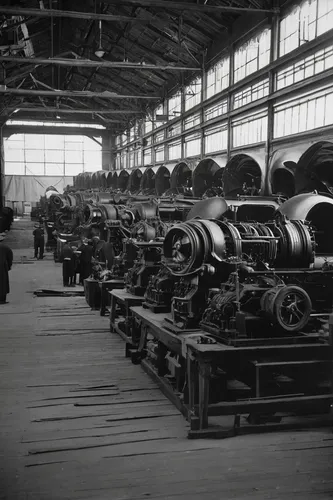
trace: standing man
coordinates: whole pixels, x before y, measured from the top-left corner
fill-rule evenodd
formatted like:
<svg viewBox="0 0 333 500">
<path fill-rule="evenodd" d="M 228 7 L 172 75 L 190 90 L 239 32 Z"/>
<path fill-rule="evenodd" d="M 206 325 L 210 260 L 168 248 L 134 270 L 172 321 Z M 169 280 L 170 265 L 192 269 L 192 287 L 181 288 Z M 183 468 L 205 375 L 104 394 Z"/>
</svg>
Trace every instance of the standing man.
<svg viewBox="0 0 333 500">
<path fill-rule="evenodd" d="M 73 274 L 73 257 L 74 253 L 72 249 L 68 243 L 66 242 L 63 246 L 63 248 L 60 255 L 59 260 L 63 265 L 63 286 L 65 287 L 69 287 L 71 283 Z"/>
<path fill-rule="evenodd" d="M 13 253 L 11 249 L 6 245 L 2 241 L 4 240 L 4 236 L 0 234 L 0 304 L 6 304 L 6 295 L 10 292 L 9 285 L 9 277 L 8 272 L 11 268 L 13 259 Z"/>
<path fill-rule="evenodd" d="M 35 224 L 35 228 L 33 232 L 34 240 L 34 253 L 35 251 L 34 257 L 38 259 L 38 260 L 42 260 L 43 259 L 44 247 L 44 231 L 40 224 Z M 39 252 L 39 257 L 38 254 L 38 250 Z"/>
<path fill-rule="evenodd" d="M 78 249 L 80 253 L 80 284 L 84 285 L 83 284 L 84 279 L 86 279 L 91 275 L 92 271 L 92 266 L 93 250 L 92 241 L 88 241 L 88 239 L 84 237 L 82 244 Z"/>
</svg>

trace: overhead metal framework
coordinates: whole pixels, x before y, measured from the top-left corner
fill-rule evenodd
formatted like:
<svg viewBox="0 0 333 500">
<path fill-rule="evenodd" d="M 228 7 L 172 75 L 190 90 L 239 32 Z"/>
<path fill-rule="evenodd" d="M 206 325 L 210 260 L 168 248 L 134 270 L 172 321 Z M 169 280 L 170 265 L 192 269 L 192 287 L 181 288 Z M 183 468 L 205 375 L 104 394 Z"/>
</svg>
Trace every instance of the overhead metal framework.
<svg viewBox="0 0 333 500">
<path fill-rule="evenodd" d="M 246 12 L 254 12 L 275 13 L 279 13 L 279 8 L 265 8 L 245 6 L 241 7 L 237 7 L 230 5 L 209 5 L 206 3 L 202 4 L 198 3 L 194 3 L 165 0 L 104 0 L 104 3 L 116 5 L 129 5 L 137 7 L 141 6 L 144 7 L 152 7 L 162 9 L 182 10 L 203 13 L 209 13 L 213 14 L 227 12 L 239 14 Z"/>
<path fill-rule="evenodd" d="M 187 67 L 172 65 L 156 65 L 144 63 L 134 63 L 118 61 L 106 61 L 104 60 L 96 61 L 80 58 L 76 59 L 62 58 L 51 58 L 27 57 L 5 56 L 0 56 L 0 62 L 10 62 L 20 64 L 48 65 L 67 66 L 97 68 L 121 68 L 141 70 L 152 70 L 175 71 L 183 71 L 200 72 L 202 68 L 194 67 Z"/>
<path fill-rule="evenodd" d="M 73 11 L 50 9 L 40 9 L 24 8 L 5 6 L 0 6 L 0 13 L 7 14 L 14 16 L 29 16 L 33 17 L 56 18 L 72 18 L 77 19 L 98 20 L 110 22 L 141 22 L 143 23 L 148 22 L 144 19 L 135 17 L 98 13 L 94 13 Z"/>
<path fill-rule="evenodd" d="M 54 113 L 62 114 L 68 121 L 89 118 L 102 125 L 113 123 L 108 118 L 113 116 L 127 127 L 133 126 L 136 120 L 152 114 L 158 104 L 201 75 L 206 61 L 213 60 L 220 51 L 221 41 L 233 35 L 234 22 L 242 17 L 248 27 L 247 16 L 260 22 L 269 14 L 278 12 L 283 0 L 104 0 L 100 3 L 92 0 L 56 0 L 40 2 L 40 9 L 36 0 L 3 0 L 0 4 L 0 126 L 17 108 L 21 117 L 34 120 L 38 115 L 50 120 Z"/>
<path fill-rule="evenodd" d="M 148 96 L 142 95 L 123 95 L 110 92 L 106 91 L 101 92 L 81 91 L 71 91 L 57 90 L 53 91 L 49 90 L 38 90 L 15 88 L 6 88 L 0 86 L 0 94 L 16 95 L 20 96 L 45 97 L 60 98 L 58 97 L 82 98 L 86 98 L 115 99 L 133 99 L 158 100 L 159 97 Z"/>
<path fill-rule="evenodd" d="M 62 114 L 97 114 L 120 115 L 130 115 L 137 114 L 142 115 L 142 111 L 128 110 L 120 110 L 98 109 L 67 109 L 45 106 L 47 107 L 21 107 L 19 106 L 14 109 L 21 112 L 36 113 L 44 112 L 42 113 L 50 112 Z"/>
</svg>

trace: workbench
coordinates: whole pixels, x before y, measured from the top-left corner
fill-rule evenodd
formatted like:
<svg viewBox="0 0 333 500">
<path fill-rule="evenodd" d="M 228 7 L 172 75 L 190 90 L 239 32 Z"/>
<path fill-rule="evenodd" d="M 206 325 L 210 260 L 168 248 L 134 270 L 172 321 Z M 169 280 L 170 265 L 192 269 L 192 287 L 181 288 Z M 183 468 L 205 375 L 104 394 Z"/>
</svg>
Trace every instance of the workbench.
<svg viewBox="0 0 333 500">
<path fill-rule="evenodd" d="M 328 342 L 312 341 L 305 343 L 270 345 L 231 346 L 217 341 L 204 331 L 176 334 L 168 329 L 164 319 L 171 316 L 163 313 L 156 314 L 142 307 L 131 307 L 133 315 L 141 324 L 141 334 L 137 354 L 145 371 L 149 373 L 159 385 L 162 391 L 188 419 L 190 423 L 189 437 L 224 437 L 243 432 L 261 431 L 265 426 L 256 423 L 256 416 L 286 412 L 304 413 L 308 414 L 321 412 L 321 418 L 312 423 L 313 427 L 326 424 L 330 416 L 330 408 L 333 403 L 332 391 L 325 394 L 319 392 L 312 395 L 297 394 L 277 395 L 270 397 L 262 397 L 260 392 L 262 372 L 267 368 L 286 366 L 298 370 L 301 365 L 304 370 L 314 363 L 329 365 L 332 374 L 333 348 L 332 333 Z M 252 369 L 253 383 L 246 397 L 229 398 L 223 397 L 213 404 L 209 402 L 213 368 L 219 365 L 221 373 L 225 369 L 225 387 L 227 387 L 227 373 L 231 367 L 247 365 Z M 182 394 L 176 393 L 165 379 L 165 355 L 169 350 L 185 360 L 186 384 Z M 156 369 L 145 358 L 145 347 L 149 336 L 153 337 L 158 343 Z M 233 424 L 229 417 L 227 427 L 209 428 L 208 416 L 233 416 Z M 246 430 L 240 430 L 240 415 L 248 414 L 253 417 Z M 269 428 L 286 428 L 285 424 L 280 423 L 281 417 L 277 417 L 275 423 Z M 302 428 L 305 423 L 300 421 L 291 428 Z M 273 359 L 273 362 L 266 362 L 265 359 Z M 226 394 L 231 394 L 232 390 L 228 389 Z M 223 376 L 220 383 L 223 385 Z"/>
<path fill-rule="evenodd" d="M 138 340 L 136 337 L 136 331 L 133 326 L 132 317 L 132 312 L 131 310 L 132 306 L 138 306 L 144 301 L 144 297 L 139 297 L 127 292 L 124 288 L 121 289 L 114 289 L 108 292 L 110 299 L 110 333 L 116 332 L 126 341 L 126 355 L 127 357 L 130 349 L 136 347 L 138 344 Z M 117 310 L 117 306 L 120 306 L 124 313 L 123 317 L 119 317 Z M 121 319 L 124 321 L 124 329 L 120 328 L 119 323 Z"/>
<path fill-rule="evenodd" d="M 113 290 L 114 289 L 122 289 L 124 286 L 124 280 L 122 279 L 113 279 L 111 280 L 103 281 L 99 281 L 99 286 L 101 295 L 100 304 L 100 315 L 103 316 L 105 315 L 107 306 L 110 306 L 110 298 L 109 291 Z"/>
</svg>

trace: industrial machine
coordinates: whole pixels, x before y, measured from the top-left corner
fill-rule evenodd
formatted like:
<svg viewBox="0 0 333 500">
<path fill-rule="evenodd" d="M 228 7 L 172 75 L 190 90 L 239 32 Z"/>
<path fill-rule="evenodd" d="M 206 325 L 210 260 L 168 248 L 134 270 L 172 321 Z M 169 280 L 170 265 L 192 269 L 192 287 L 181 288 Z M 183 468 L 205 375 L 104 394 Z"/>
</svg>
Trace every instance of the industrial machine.
<svg viewBox="0 0 333 500">
<path fill-rule="evenodd" d="M 175 331 L 198 328 L 201 319 L 201 325 L 210 331 L 219 332 L 220 337 L 230 337 L 225 332 L 233 331 L 240 335 L 254 336 L 261 326 L 265 335 L 281 332 L 298 332 L 307 327 L 312 314 L 324 314 L 331 311 L 333 298 L 332 273 L 330 260 L 333 256 L 332 238 L 323 238 L 322 230 L 304 220 L 290 220 L 283 214 L 283 205 L 272 222 L 231 222 L 224 220 L 193 219 L 170 228 L 164 242 L 164 254 L 166 261 L 172 264 L 168 271 L 178 279 L 172 300 L 172 327 Z M 324 203 L 332 207 L 332 198 L 314 195 L 317 203 L 312 202 L 318 225 L 319 204 Z"/>
<path fill-rule="evenodd" d="M 142 242 L 143 241 L 134 243 L 138 249 L 138 254 L 136 259 L 132 268 L 130 268 L 125 276 L 125 286 L 128 292 L 132 293 L 134 295 L 143 296 L 147 287 L 151 276 L 157 274 L 160 268 L 162 253 L 163 241 L 158 241 Z"/>
</svg>

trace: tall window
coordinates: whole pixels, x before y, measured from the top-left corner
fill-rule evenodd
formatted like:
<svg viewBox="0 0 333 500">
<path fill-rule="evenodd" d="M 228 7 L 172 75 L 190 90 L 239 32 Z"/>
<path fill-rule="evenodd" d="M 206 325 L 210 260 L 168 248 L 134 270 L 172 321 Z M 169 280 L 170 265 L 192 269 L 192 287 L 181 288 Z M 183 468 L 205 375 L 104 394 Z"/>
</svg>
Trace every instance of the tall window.
<svg viewBox="0 0 333 500">
<path fill-rule="evenodd" d="M 201 118 L 200 112 L 195 114 L 190 115 L 184 119 L 184 126 L 185 130 L 187 130 L 200 124 Z"/>
<path fill-rule="evenodd" d="M 180 140 L 173 143 L 169 143 L 168 146 L 168 150 L 169 160 L 173 160 L 180 159 L 181 157 L 181 142 Z"/>
<path fill-rule="evenodd" d="M 150 165 L 152 161 L 152 152 L 151 148 L 144 150 L 144 165 Z"/>
<path fill-rule="evenodd" d="M 333 27 L 333 4 L 331 0 L 317 0 L 318 2 L 317 28 L 316 36 L 319 36 Z"/>
<path fill-rule="evenodd" d="M 130 141 L 133 141 L 135 139 L 136 133 L 136 128 L 135 124 L 132 128 L 131 126 L 129 133 L 130 131 Z"/>
<path fill-rule="evenodd" d="M 322 90 L 309 93 L 297 98 L 283 102 L 275 106 L 274 111 L 274 138 L 282 137 L 299 133 L 321 127 L 328 126 L 333 124 L 333 90 L 331 86 Z"/>
<path fill-rule="evenodd" d="M 227 124 L 225 123 L 213 128 L 209 128 L 205 130 L 205 153 L 210 153 L 224 150 L 228 149 L 227 148 L 228 135 Z"/>
<path fill-rule="evenodd" d="M 162 102 L 155 110 L 155 128 L 157 128 L 161 126 L 166 123 L 164 111 L 164 103 Z"/>
<path fill-rule="evenodd" d="M 131 147 L 129 150 L 129 168 L 133 168 L 135 166 L 135 162 L 134 149 Z"/>
<path fill-rule="evenodd" d="M 280 21 L 280 34 L 279 55 L 282 56 L 288 53 L 305 43 L 312 40 L 332 28 L 333 24 L 333 4 L 332 0 L 303 0 L 299 5 L 294 7 L 292 11 L 284 18 Z"/>
<path fill-rule="evenodd" d="M 128 140 L 127 132 L 125 131 L 121 136 L 121 145 L 123 146 L 127 144 Z"/>
<path fill-rule="evenodd" d="M 153 125 L 152 118 L 148 117 L 147 117 L 144 124 L 144 133 L 146 134 L 152 131 L 153 127 Z"/>
<path fill-rule="evenodd" d="M 25 134 L 15 134 L 4 140 L 5 164 L 5 173 L 9 175 L 31 175 L 74 176 L 85 171 L 97 171 L 102 169 L 102 158 L 101 137 L 96 138 L 97 142 L 89 137 L 79 135 Z"/>
<path fill-rule="evenodd" d="M 204 112 L 204 116 L 206 122 L 212 119 L 222 115 L 226 113 L 228 108 L 227 100 L 226 99 L 222 101 L 206 108 Z"/>
<path fill-rule="evenodd" d="M 249 40 L 237 49 L 234 55 L 234 81 L 237 82 L 260 69 L 269 64 L 270 54 L 270 49 L 271 33 L 270 29 L 266 29 L 258 35 Z"/>
<path fill-rule="evenodd" d="M 206 97 L 207 99 L 221 91 L 225 89 L 229 86 L 229 77 L 230 61 L 229 57 L 225 57 L 210 69 L 207 74 L 207 82 Z"/>
<path fill-rule="evenodd" d="M 158 143 L 164 140 L 164 136 L 165 136 L 164 130 L 163 130 L 159 132 L 154 135 L 154 143 Z"/>
<path fill-rule="evenodd" d="M 268 78 L 243 89 L 239 92 L 234 94 L 233 99 L 233 105 L 235 109 L 241 107 L 254 101 L 262 98 L 268 95 L 269 91 L 269 82 Z"/>
<path fill-rule="evenodd" d="M 265 110 L 255 114 L 250 114 L 232 122 L 232 139 L 233 147 L 243 146 L 263 142 L 267 139 L 267 111 Z"/>
<path fill-rule="evenodd" d="M 167 137 L 173 137 L 180 134 L 181 132 L 181 122 L 178 122 L 170 126 L 167 130 Z"/>
<path fill-rule="evenodd" d="M 185 87 L 185 109 L 186 111 L 192 108 L 197 105 L 201 103 L 201 97 L 202 79 L 201 77 L 197 77 L 189 86 Z"/>
<path fill-rule="evenodd" d="M 163 162 L 165 158 L 164 151 L 164 145 L 162 145 L 160 146 L 155 148 L 155 161 L 158 162 Z"/>
<path fill-rule="evenodd" d="M 197 133 L 189 135 L 185 137 L 185 157 L 196 156 L 200 154 L 201 150 L 201 134 L 202 133 L 198 132 Z"/>
<path fill-rule="evenodd" d="M 142 162 L 142 147 L 141 145 L 137 143 L 134 148 L 135 167 L 136 166 L 141 166 Z"/>
<path fill-rule="evenodd" d="M 121 153 L 121 168 L 126 169 L 127 167 L 127 151 L 125 150 L 124 149 Z"/>
<path fill-rule="evenodd" d="M 168 101 L 168 119 L 171 120 L 175 118 L 180 117 L 181 113 L 181 100 L 182 96 L 181 92 L 178 92 L 178 93 L 171 97 Z"/>
</svg>

